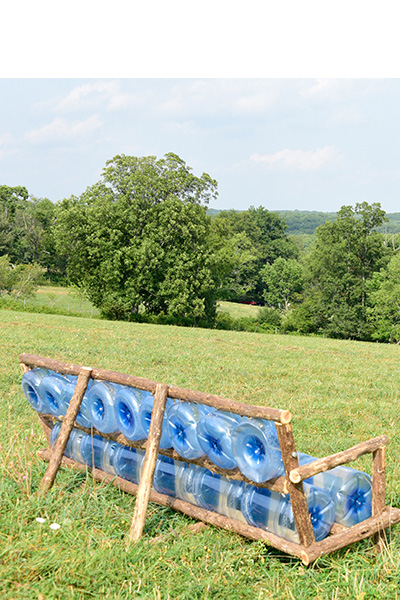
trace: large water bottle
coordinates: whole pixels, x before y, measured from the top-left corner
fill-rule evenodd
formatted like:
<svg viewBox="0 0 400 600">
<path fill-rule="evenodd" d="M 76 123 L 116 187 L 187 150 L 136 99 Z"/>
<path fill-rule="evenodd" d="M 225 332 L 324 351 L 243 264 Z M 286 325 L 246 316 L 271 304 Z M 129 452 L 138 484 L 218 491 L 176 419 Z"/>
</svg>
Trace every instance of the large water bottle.
<svg viewBox="0 0 400 600">
<path fill-rule="evenodd" d="M 105 442 L 104 449 L 102 455 L 102 460 L 100 468 L 104 471 L 109 474 L 116 475 L 115 464 L 115 460 L 116 454 L 119 449 L 121 445 L 116 442 L 112 440 L 104 440 Z"/>
<path fill-rule="evenodd" d="M 232 432 L 241 420 L 241 416 L 223 411 L 211 411 L 200 418 L 197 427 L 197 433 L 198 441 L 204 453 L 207 454 L 211 461 L 219 467 L 227 469 L 234 469 L 237 465 L 236 460 L 233 454 L 232 443 Z"/>
<path fill-rule="evenodd" d="M 247 522 L 242 512 L 241 505 L 242 498 L 248 485 L 244 481 L 231 480 L 227 479 L 225 489 L 221 499 L 220 506 L 221 514 L 226 516 L 243 522 Z"/>
<path fill-rule="evenodd" d="M 83 397 L 78 414 L 76 418 L 76 422 L 83 427 L 90 428 L 91 426 L 90 414 L 88 410 L 88 406 L 87 391 Z M 66 413 L 76 387 L 76 380 L 66 383 L 66 384 L 61 395 L 60 400 L 64 414 Z M 93 381 L 89 379 L 88 390 L 93 385 Z"/>
<path fill-rule="evenodd" d="M 80 449 L 82 457 L 84 463 L 91 467 L 102 468 L 103 464 L 103 457 L 106 441 L 102 436 L 96 435 L 92 435 L 86 434 L 86 436 L 83 440 Z"/>
<path fill-rule="evenodd" d="M 181 461 L 177 461 L 165 456 L 159 455 L 156 464 L 153 481 L 153 486 L 156 491 L 160 493 L 175 497 L 177 496 L 177 483 L 186 467 L 185 463 Z"/>
<path fill-rule="evenodd" d="M 43 405 L 48 407 L 50 413 L 56 416 L 60 416 L 65 415 L 66 410 L 65 405 L 62 400 L 62 395 L 65 387 L 71 380 L 56 373 L 54 373 L 43 378 L 40 383 L 38 389 L 38 394 Z"/>
<path fill-rule="evenodd" d="M 199 500 L 197 492 L 198 488 L 197 479 L 202 476 L 202 474 L 205 469 L 199 466 L 190 464 L 184 463 L 185 467 L 180 473 L 180 477 L 176 479 L 175 488 L 177 497 L 192 504 L 199 506 Z"/>
<path fill-rule="evenodd" d="M 197 424 L 202 417 L 215 409 L 209 407 L 201 404 L 178 401 L 167 410 L 167 425 L 169 437 L 172 445 L 179 455 L 187 459 L 195 459 L 206 454 L 201 446 L 197 434 Z"/>
<path fill-rule="evenodd" d="M 139 416 L 139 413 L 141 401 L 144 394 L 141 390 L 129 387 L 123 387 L 118 390 L 114 400 L 114 410 L 117 428 L 127 439 L 134 441 L 145 439 L 147 435 L 143 429 Z"/>
<path fill-rule="evenodd" d="M 241 509 L 241 500 L 245 489 L 247 485 L 243 481 L 230 480 L 222 475 L 213 473 L 207 469 L 193 465 L 189 465 L 185 474 L 186 480 L 185 485 L 186 495 L 192 502 L 203 508 L 246 523 L 246 520 Z"/>
<path fill-rule="evenodd" d="M 109 433 L 117 431 L 118 427 L 116 422 L 114 410 L 114 399 L 118 390 L 118 387 L 111 383 L 102 381 L 100 382 L 95 382 L 87 393 L 87 409 L 92 426 L 102 433 Z"/>
<path fill-rule="evenodd" d="M 116 474 L 120 477 L 137 484 L 140 480 L 143 464 L 145 453 L 141 450 L 121 445 L 121 446 L 116 452 L 114 459 L 114 465 Z"/>
<path fill-rule="evenodd" d="M 249 524 L 269 531 L 292 542 L 299 543 L 299 538 L 296 527 L 289 495 L 280 494 L 265 488 L 258 488 L 249 484 L 243 493 L 241 505 L 242 512 Z M 333 524 L 335 517 L 335 509 L 333 503 L 328 494 L 316 487 L 304 484 L 308 507 L 316 541 L 324 539 L 328 534 Z"/>
<path fill-rule="evenodd" d="M 82 454 L 82 446 L 86 438 L 90 438 L 90 436 L 84 432 L 75 428 L 72 428 L 71 432 L 64 451 L 64 455 L 77 461 L 85 464 L 85 460 Z M 61 427 L 61 423 L 57 421 L 54 425 L 52 429 L 50 439 L 52 447 L 59 434 Z"/>
<path fill-rule="evenodd" d="M 37 411 L 43 413 L 49 413 L 50 411 L 48 405 L 43 402 L 39 395 L 39 386 L 43 378 L 49 375 L 48 369 L 36 368 L 25 372 L 22 377 L 22 389 L 25 396 L 32 407 Z"/>
<path fill-rule="evenodd" d="M 151 419 L 154 403 L 154 396 L 149 393 L 145 393 L 140 403 L 139 416 L 140 422 L 146 437 L 148 437 Z M 167 413 L 169 409 L 173 404 L 173 400 L 167 398 L 162 427 L 162 431 L 159 448 L 164 449 L 171 448 L 172 444 L 167 429 Z"/>
<path fill-rule="evenodd" d="M 241 422 L 234 428 L 232 435 L 232 446 L 237 465 L 242 473 L 257 484 L 285 474 L 282 457 L 277 435 L 275 423 L 267 420 L 248 418 L 243 418 Z"/>
<path fill-rule="evenodd" d="M 344 466 L 338 466 L 328 471 L 322 472 L 304 481 L 321 488 L 330 495 L 335 507 L 335 521 L 347 527 L 350 527 L 370 517 L 371 515 L 372 491 L 372 478 L 366 473 Z M 299 452 L 299 464 L 302 465 L 317 460 L 313 457 Z"/>
</svg>

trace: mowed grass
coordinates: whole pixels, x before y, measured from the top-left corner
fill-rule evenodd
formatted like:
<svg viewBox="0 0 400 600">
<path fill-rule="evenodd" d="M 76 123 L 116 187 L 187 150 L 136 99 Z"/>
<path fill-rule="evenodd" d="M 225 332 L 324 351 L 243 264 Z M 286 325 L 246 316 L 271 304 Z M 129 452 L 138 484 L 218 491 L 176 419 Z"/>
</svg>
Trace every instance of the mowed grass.
<svg viewBox="0 0 400 600">
<path fill-rule="evenodd" d="M 253 305 L 248 305 L 240 303 L 224 301 L 218 301 L 218 311 L 220 312 L 229 314 L 233 318 L 257 318 L 260 307 Z"/>
<path fill-rule="evenodd" d="M 163 382 L 224 395 L 244 402 L 290 409 L 294 415 L 293 423 L 298 449 L 319 456 L 340 450 L 379 434 L 389 435 L 387 502 L 400 507 L 399 347 L 394 346 L 322 339 L 123 323 L 52 315 L 0 311 L 0 426 L 0 582 L 1 598 L 30 600 L 107 598 L 118 600 L 135 598 L 171 600 L 216 599 L 342 599 L 399 598 L 400 524 L 389 531 L 385 551 L 377 557 L 369 539 L 318 560 L 311 568 L 304 568 L 299 561 L 262 544 L 210 526 L 194 535 L 186 529 L 192 519 L 151 503 L 142 539 L 126 553 L 125 542 L 135 499 L 113 487 L 95 483 L 88 474 L 77 474 L 62 468 L 54 486 L 45 499 L 34 494 L 47 466 L 36 457 L 36 451 L 46 445 L 39 421 L 22 394 L 18 354 L 25 352 L 135 374 Z M 370 472 L 371 460 L 365 457 L 353 465 Z M 57 532 L 48 527 L 54 521 L 62 526 Z M 47 519 L 43 525 L 36 522 L 36 516 Z"/>
<path fill-rule="evenodd" d="M 25 309 L 38 312 L 43 309 L 47 312 L 51 312 L 74 316 L 93 318 L 99 317 L 100 311 L 93 306 L 90 301 L 86 299 L 73 288 L 60 287 L 56 286 L 40 286 L 31 298 L 15 300 L 20 305 L 21 309 Z"/>
<path fill-rule="evenodd" d="M 75 289 L 59 286 L 40 286 L 32 297 L 25 299 L 16 300 L 22 309 L 25 308 L 34 311 L 44 309 L 48 312 L 61 313 L 70 316 L 97 318 L 100 316 L 100 311 L 95 307 Z M 256 318 L 259 310 L 258 306 L 247 305 L 239 303 L 219 301 L 216 309 L 220 312 L 229 314 L 232 318 L 240 318 L 247 317 Z"/>
</svg>

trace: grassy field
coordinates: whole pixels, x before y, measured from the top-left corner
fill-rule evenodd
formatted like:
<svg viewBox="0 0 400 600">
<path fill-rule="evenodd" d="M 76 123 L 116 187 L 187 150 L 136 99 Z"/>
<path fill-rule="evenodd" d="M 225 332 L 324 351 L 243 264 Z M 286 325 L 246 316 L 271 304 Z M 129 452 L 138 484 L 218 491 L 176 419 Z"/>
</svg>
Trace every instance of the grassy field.
<svg viewBox="0 0 400 600">
<path fill-rule="evenodd" d="M 70 288 L 54 286 L 40 286 L 35 294 L 31 298 L 14 300 L 20 307 L 33 312 L 37 311 L 52 312 L 73 316 L 95 318 L 99 316 L 99 311 L 87 300 L 80 295 L 77 290 Z"/>
<path fill-rule="evenodd" d="M 112 487 L 94 483 L 89 474 L 76 474 L 61 468 L 55 485 L 44 500 L 35 494 L 46 467 L 35 455 L 46 444 L 37 417 L 22 395 L 18 354 L 25 352 L 126 372 L 198 390 L 221 394 L 244 402 L 290 409 L 295 415 L 293 423 L 299 450 L 319 456 L 340 450 L 385 432 L 389 437 L 387 502 L 400 507 L 400 427 L 398 409 L 400 391 L 399 348 L 395 346 L 320 339 L 110 322 L 102 320 L 8 311 L 0 311 L 0 402 L 0 581 L 1 599 L 33 600 L 109 598 L 113 600 L 138 599 L 186 600 L 208 599 L 257 600 L 272 599 L 399 599 L 400 525 L 393 527 L 384 553 L 376 557 L 370 539 L 320 559 L 307 570 L 300 562 L 262 544 L 210 526 L 195 535 L 185 529 L 192 519 L 151 503 L 142 540 L 126 553 L 124 542 L 135 499 Z M 353 465 L 370 472 L 371 460 L 365 457 Z M 62 525 L 56 532 L 48 526 L 53 522 Z M 42 525 L 36 521 L 37 516 L 47 519 Z"/>
<path fill-rule="evenodd" d="M 33 297 L 26 299 L 20 299 L 17 301 L 21 308 L 25 308 L 32 311 L 45 309 L 49 312 L 60 313 L 71 316 L 98 318 L 101 313 L 91 303 L 80 295 L 76 289 L 56 286 L 40 286 Z M 231 302 L 222 301 L 218 303 L 218 311 L 229 314 L 234 318 L 251 317 L 256 318 L 260 307 Z"/>
<path fill-rule="evenodd" d="M 256 318 L 260 309 L 260 306 L 249 305 L 238 303 L 224 301 L 220 301 L 218 304 L 218 310 L 223 313 L 228 313 L 231 317 L 236 318 L 245 318 L 247 317 Z"/>
</svg>

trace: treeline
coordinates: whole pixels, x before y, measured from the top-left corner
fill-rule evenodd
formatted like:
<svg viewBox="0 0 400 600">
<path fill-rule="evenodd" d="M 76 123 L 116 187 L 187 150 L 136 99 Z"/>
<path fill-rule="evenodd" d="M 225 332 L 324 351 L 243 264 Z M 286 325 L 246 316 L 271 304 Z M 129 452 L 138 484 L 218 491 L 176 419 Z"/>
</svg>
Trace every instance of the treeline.
<svg viewBox="0 0 400 600">
<path fill-rule="evenodd" d="M 171 153 L 163 158 L 116 156 L 106 163 L 101 179 L 78 197 L 74 196 L 54 204 L 48 200 L 31 197 L 25 187 L 0 187 L 0 294 L 30 293 L 43 273 L 52 281 L 67 282 L 78 287 L 106 318 L 160 322 L 197 326 L 318 334 L 341 338 L 398 342 L 400 338 L 400 261 L 398 236 L 385 231 L 386 216 L 380 205 L 363 203 L 344 207 L 330 220 L 318 226 L 311 245 L 303 244 L 298 237 L 289 235 L 287 224 L 281 215 L 261 207 L 240 211 L 220 211 L 211 217 L 206 205 L 217 197 L 217 182 L 205 173 L 197 178 L 182 159 Z M 257 303 L 260 307 L 258 318 L 237 322 L 216 310 L 219 300 Z M 31 281 L 30 289 L 21 290 L 23 279 Z"/>
</svg>

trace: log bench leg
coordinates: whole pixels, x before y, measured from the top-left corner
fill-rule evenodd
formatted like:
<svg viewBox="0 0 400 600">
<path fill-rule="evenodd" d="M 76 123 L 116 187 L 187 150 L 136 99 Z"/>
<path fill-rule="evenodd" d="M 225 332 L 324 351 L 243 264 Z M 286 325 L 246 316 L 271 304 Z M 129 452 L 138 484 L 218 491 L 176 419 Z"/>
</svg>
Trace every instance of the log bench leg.
<svg viewBox="0 0 400 600">
<path fill-rule="evenodd" d="M 59 434 L 54 445 L 53 450 L 49 464 L 40 484 L 38 495 L 45 495 L 52 486 L 61 463 L 62 457 L 75 421 L 77 416 L 93 369 L 89 367 L 82 367 L 78 377 L 77 383 L 72 397 L 65 416 L 62 422 Z"/>
<path fill-rule="evenodd" d="M 156 388 L 154 405 L 153 408 L 143 469 L 138 488 L 135 507 L 132 521 L 126 544 L 127 550 L 132 542 L 136 542 L 141 536 L 143 531 L 146 513 L 150 495 L 156 463 L 162 431 L 163 420 L 168 390 L 168 386 L 161 384 L 157 384 Z"/>
<path fill-rule="evenodd" d="M 386 464 L 385 455 L 386 447 L 384 446 L 379 448 L 373 452 L 372 479 L 372 516 L 374 516 L 382 511 L 385 506 L 386 476 Z M 375 544 L 376 552 L 380 552 L 385 548 L 386 536 L 385 531 L 382 529 L 372 537 Z"/>
</svg>

